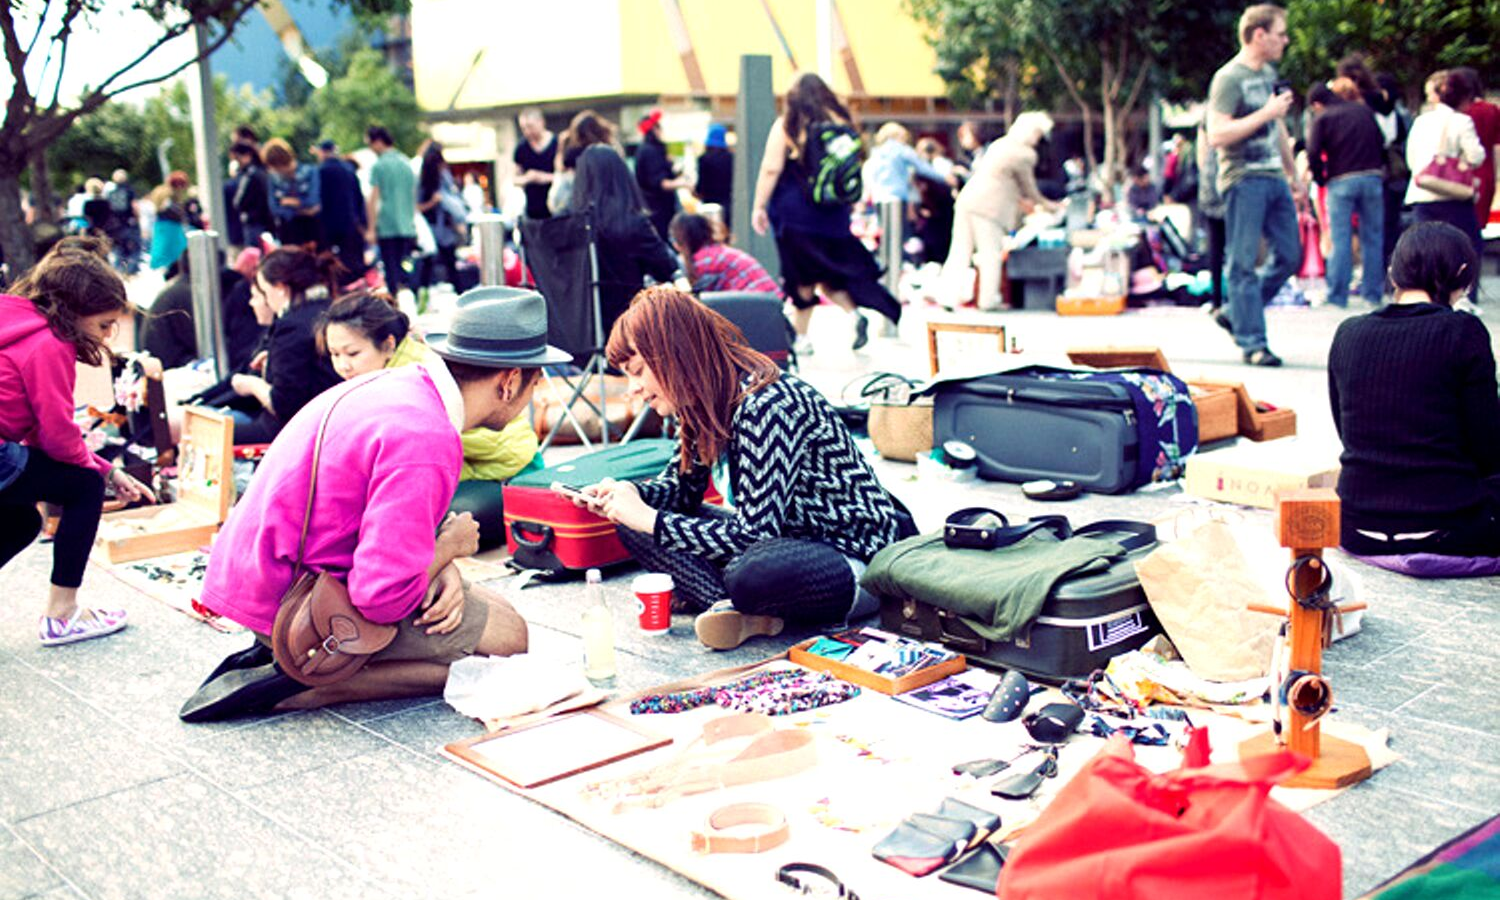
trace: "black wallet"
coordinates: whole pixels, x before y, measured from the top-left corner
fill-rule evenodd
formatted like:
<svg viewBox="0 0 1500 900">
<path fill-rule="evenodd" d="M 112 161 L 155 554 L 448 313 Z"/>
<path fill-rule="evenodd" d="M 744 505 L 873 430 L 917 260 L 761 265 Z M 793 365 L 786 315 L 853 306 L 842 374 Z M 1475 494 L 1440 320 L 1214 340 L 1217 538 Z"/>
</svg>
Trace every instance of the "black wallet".
<svg viewBox="0 0 1500 900">
<path fill-rule="evenodd" d="M 984 892 L 992 897 L 996 894 L 1000 875 L 1009 849 L 984 841 L 973 851 L 939 873 L 939 878 L 944 881 Z"/>
</svg>

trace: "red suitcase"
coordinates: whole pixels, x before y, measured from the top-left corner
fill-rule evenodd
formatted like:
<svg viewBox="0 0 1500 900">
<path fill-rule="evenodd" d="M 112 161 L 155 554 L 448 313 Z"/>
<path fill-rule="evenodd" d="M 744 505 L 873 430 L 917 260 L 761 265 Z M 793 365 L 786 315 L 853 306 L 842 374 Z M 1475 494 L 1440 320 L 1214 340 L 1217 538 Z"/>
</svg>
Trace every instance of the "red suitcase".
<svg viewBox="0 0 1500 900">
<path fill-rule="evenodd" d="M 545 576 L 556 576 L 619 564 L 630 558 L 617 536 L 614 524 L 551 491 L 553 481 L 582 487 L 606 478 L 637 481 L 657 476 L 669 462 L 677 441 L 669 439 L 645 439 L 589 453 L 559 465 L 519 475 L 503 486 L 503 498 L 507 545 L 513 568 L 538 570 Z M 704 500 L 718 504 L 722 499 L 711 485 Z"/>
</svg>

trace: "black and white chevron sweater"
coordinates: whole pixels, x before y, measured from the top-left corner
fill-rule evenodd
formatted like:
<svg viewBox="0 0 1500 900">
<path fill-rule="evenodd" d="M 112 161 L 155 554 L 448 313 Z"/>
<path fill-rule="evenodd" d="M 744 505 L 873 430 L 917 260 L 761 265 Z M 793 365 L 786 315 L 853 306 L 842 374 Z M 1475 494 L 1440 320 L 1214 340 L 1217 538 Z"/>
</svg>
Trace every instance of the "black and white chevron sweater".
<svg viewBox="0 0 1500 900">
<path fill-rule="evenodd" d="M 832 406 L 811 386 L 786 374 L 742 400 L 733 413 L 731 441 L 727 449 L 735 516 L 705 519 L 696 515 L 711 475 L 709 468 L 697 463 L 686 473 L 679 472 L 681 446 L 661 476 L 639 485 L 642 498 L 659 511 L 654 537 L 660 547 L 691 552 L 723 565 L 758 541 L 774 537 L 790 537 L 824 542 L 845 555 L 866 561 L 898 537 L 896 508 Z"/>
</svg>

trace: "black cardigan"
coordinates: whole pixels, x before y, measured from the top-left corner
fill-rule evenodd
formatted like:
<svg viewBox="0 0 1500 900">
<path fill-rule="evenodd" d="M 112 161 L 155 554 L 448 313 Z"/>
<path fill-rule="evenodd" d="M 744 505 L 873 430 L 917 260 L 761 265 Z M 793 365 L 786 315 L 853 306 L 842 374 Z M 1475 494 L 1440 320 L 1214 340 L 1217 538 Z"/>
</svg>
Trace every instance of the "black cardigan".
<svg viewBox="0 0 1500 900">
<path fill-rule="evenodd" d="M 1463 521 L 1481 503 L 1481 480 L 1500 471 L 1500 401 L 1497 397 L 1496 366 L 1487 329 L 1477 317 L 1431 303 L 1391 304 L 1373 313 L 1348 319 L 1339 326 L 1331 346 L 1328 366 L 1331 412 L 1344 447 L 1338 484 L 1346 536 L 1354 527 L 1394 533 L 1435 529 Z"/>
<path fill-rule="evenodd" d="M 271 386 L 271 401 L 275 416 L 283 425 L 314 397 L 330 387 L 342 382 L 326 355 L 319 352 L 315 340 L 314 327 L 318 318 L 327 311 L 331 301 L 326 299 L 308 300 L 287 309 L 271 324 L 264 377 Z"/>
</svg>

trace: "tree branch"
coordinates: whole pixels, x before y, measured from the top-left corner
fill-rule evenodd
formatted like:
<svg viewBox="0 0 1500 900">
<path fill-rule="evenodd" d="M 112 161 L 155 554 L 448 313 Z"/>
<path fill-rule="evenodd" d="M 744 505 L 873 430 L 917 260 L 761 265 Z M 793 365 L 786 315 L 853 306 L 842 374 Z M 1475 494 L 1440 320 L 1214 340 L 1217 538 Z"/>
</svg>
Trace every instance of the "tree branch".
<svg viewBox="0 0 1500 900">
<path fill-rule="evenodd" d="M 27 118 L 27 105 L 31 98 L 27 85 L 24 71 L 26 55 L 22 50 L 16 31 L 11 4 L 6 2 L 0 4 L 0 38 L 13 81 L 13 89 L 6 105 L 6 121 L 0 124 L 0 133 L 13 133 L 22 129 Z"/>
<path fill-rule="evenodd" d="M 1128 97 L 1121 107 L 1123 116 L 1128 116 L 1138 100 L 1152 62 L 1148 59 L 1143 61 L 1139 70 L 1136 75 Z"/>
<path fill-rule="evenodd" d="M 56 80 L 54 84 L 52 100 L 48 107 L 49 112 L 57 110 L 67 58 L 68 44 L 72 30 L 73 23 L 82 10 L 84 5 L 82 0 L 68 0 L 68 4 L 58 31 L 52 39 L 51 43 L 61 45 Z M 37 98 L 40 99 L 40 91 Z"/>
<path fill-rule="evenodd" d="M 37 43 L 44 29 L 46 15 L 50 8 L 52 0 L 44 0 L 42 8 L 38 16 L 36 30 L 27 45 L 25 50 L 24 57 L 29 58 Z"/>
<path fill-rule="evenodd" d="M 133 60 L 113 73 L 94 89 L 84 103 L 99 98 L 95 106 L 113 97 L 132 89 L 160 82 L 174 76 L 206 55 L 210 55 L 230 37 L 239 21 L 256 4 L 256 0 L 235 0 L 229 6 L 226 15 L 219 20 L 224 32 L 208 46 L 202 56 L 196 54 L 190 59 L 167 74 L 137 81 L 112 91 L 107 90 L 111 84 L 151 56 L 165 44 L 189 32 L 197 21 L 196 18 L 168 27 L 161 37 L 150 45 Z"/>
</svg>

